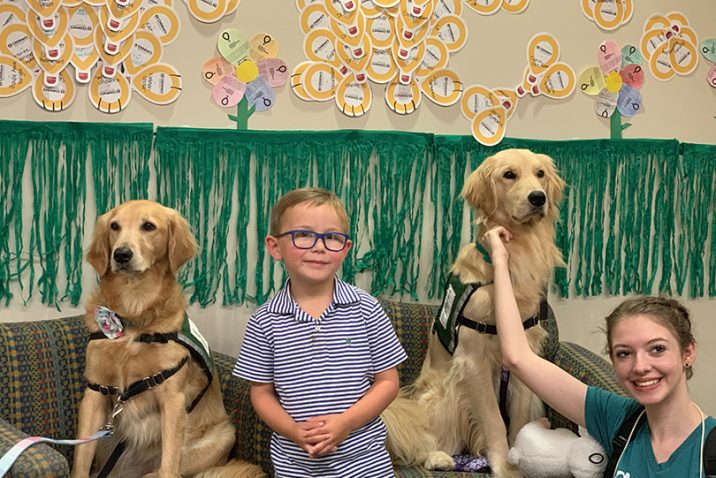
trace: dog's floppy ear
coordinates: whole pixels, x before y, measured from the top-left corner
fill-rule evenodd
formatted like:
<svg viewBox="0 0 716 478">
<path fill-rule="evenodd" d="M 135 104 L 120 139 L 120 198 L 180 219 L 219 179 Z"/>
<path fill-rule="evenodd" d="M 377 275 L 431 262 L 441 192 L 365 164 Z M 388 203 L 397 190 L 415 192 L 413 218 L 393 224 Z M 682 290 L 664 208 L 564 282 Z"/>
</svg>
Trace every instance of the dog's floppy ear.
<svg viewBox="0 0 716 478">
<path fill-rule="evenodd" d="M 110 211 L 97 218 L 93 234 L 93 238 L 86 256 L 87 260 L 101 277 L 105 274 L 109 267 L 109 257 L 110 259 L 108 226 Z"/>
<path fill-rule="evenodd" d="M 472 208 L 486 216 L 493 214 L 497 206 L 496 202 L 497 200 L 494 181 L 492 177 L 495 163 L 494 157 L 489 157 L 474 171 L 470 175 L 465 182 L 461 194 L 463 198 Z"/>
<path fill-rule="evenodd" d="M 555 220 L 559 218 L 559 205 L 563 197 L 565 182 L 559 175 L 552 159 L 548 156 L 540 154 L 540 159 L 544 162 L 546 174 L 545 190 L 548 200 L 549 208 L 547 214 Z"/>
<path fill-rule="evenodd" d="M 181 266 L 194 257 L 197 248 L 196 241 L 190 229 L 189 222 L 174 210 L 169 223 L 168 254 L 169 264 L 172 272 L 176 272 Z"/>
</svg>

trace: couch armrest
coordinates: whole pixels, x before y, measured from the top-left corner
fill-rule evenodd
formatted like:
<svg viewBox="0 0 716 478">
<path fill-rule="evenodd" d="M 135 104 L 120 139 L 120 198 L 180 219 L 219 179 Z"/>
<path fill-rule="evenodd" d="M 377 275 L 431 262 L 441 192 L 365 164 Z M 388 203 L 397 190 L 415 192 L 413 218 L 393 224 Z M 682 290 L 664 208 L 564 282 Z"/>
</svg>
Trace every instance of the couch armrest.
<svg viewBox="0 0 716 478">
<path fill-rule="evenodd" d="M 89 335 L 82 316 L 28 322 L 0 323 L 0 416 L 21 431 L 30 435 L 58 438 L 74 438 L 76 434 L 77 412 L 86 384 L 84 377 L 85 351 Z M 71 462 L 73 450 L 70 446 L 63 445 L 56 448 Z"/>
<path fill-rule="evenodd" d="M 54 478 L 69 477 L 69 466 L 66 457 L 45 443 L 40 443 L 31 446 L 21 454 L 5 476 L 9 478 L 25 478 L 48 477 Z M 23 439 L 29 436 L 17 429 L 5 420 L 0 417 L 0 456 L 5 454 L 10 448 Z"/>
<path fill-rule="evenodd" d="M 595 386 L 620 394 L 624 394 L 617 380 L 612 367 L 605 359 L 581 346 L 570 342 L 561 342 L 554 358 L 554 363 L 571 375 L 588 385 Z M 553 427 L 564 427 L 569 428 L 576 432 L 577 426 L 547 406 L 547 416 L 550 420 Z"/>
<path fill-rule="evenodd" d="M 256 414 L 250 399 L 249 383 L 245 380 L 233 376 L 232 372 L 236 359 L 221 353 L 213 352 L 212 354 L 221 382 L 224 401 L 227 412 L 236 428 L 236 441 L 231 457 L 239 458 L 260 465 L 264 471 L 269 472 L 273 470 L 270 458 L 270 444 L 271 430 Z"/>
</svg>

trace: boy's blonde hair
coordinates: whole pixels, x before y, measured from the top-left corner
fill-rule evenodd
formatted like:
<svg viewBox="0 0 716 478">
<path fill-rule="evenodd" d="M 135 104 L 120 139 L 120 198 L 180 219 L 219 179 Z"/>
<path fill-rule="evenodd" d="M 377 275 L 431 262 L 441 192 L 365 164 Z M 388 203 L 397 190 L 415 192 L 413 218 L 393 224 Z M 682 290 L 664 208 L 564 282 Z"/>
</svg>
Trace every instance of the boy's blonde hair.
<svg viewBox="0 0 716 478">
<path fill-rule="evenodd" d="M 341 222 L 342 232 L 348 234 L 350 225 L 348 215 L 342 201 L 334 193 L 322 188 L 300 188 L 291 191 L 283 195 L 274 206 L 271 212 L 270 219 L 270 235 L 275 236 L 285 231 L 280 230 L 282 217 L 287 210 L 292 207 L 301 204 L 305 204 L 311 206 L 320 206 L 328 203 L 336 212 Z"/>
</svg>

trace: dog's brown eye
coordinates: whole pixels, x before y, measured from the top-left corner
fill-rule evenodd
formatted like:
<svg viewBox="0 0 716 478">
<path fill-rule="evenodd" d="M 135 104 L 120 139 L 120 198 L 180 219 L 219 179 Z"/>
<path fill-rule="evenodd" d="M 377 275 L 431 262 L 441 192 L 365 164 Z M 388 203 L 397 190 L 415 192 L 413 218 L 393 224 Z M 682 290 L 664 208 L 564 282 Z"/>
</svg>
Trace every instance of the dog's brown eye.
<svg viewBox="0 0 716 478">
<path fill-rule="evenodd" d="M 141 227 L 142 230 L 147 231 L 152 231 L 156 229 L 156 227 L 153 223 L 149 222 L 144 222 Z"/>
<path fill-rule="evenodd" d="M 121 227 L 117 222 L 113 222 L 110 224 L 110 228 L 114 231 L 118 231 L 122 228 Z"/>
<path fill-rule="evenodd" d="M 542 178 L 546 175 L 545 174 L 544 170 L 540 170 L 542 169 L 538 170 L 536 174 L 538 178 Z"/>
<path fill-rule="evenodd" d="M 505 171 L 507 172 L 503 173 L 503 177 L 507 179 L 516 179 L 516 175 L 511 171 Z"/>
</svg>

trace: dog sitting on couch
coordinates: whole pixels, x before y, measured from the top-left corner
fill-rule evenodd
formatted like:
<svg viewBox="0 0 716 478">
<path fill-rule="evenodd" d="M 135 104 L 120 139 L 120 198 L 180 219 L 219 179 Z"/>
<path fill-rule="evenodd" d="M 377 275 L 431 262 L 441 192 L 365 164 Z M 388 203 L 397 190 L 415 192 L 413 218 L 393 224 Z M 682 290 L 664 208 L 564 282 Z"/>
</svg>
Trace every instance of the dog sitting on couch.
<svg viewBox="0 0 716 478">
<path fill-rule="evenodd" d="M 523 149 L 508 149 L 487 158 L 467 179 L 461 194 L 476 214 L 476 242 L 463 246 L 451 268 L 443 304 L 428 342 L 428 351 L 418 379 L 395 400 L 381 416 L 388 427 L 388 448 L 397 463 L 409 465 L 421 464 L 430 469 L 449 469 L 452 464 L 451 456 L 467 451 L 473 455 L 487 456 L 492 472 L 499 478 L 515 478 L 521 476 L 516 468 L 507 462 L 507 453 L 519 430 L 534 417 L 541 415 L 540 404 L 530 390 L 514 377 L 505 381 L 494 316 L 493 273 L 489 256 L 479 241 L 485 232 L 500 224 L 512 232 L 514 238 L 506 245 L 510 255 L 510 271 L 517 301 L 531 347 L 539 353 L 546 331 L 538 324 L 546 313 L 546 292 L 555 267 L 564 263 L 555 242 L 555 224 L 559 217 L 559 206 L 565 182 L 558 175 L 551 158 Z M 507 400 L 501 399 L 502 386 Z"/>
<path fill-rule="evenodd" d="M 140 200 L 123 203 L 98 218 L 87 259 L 100 276 L 99 284 L 86 305 L 86 324 L 91 334 L 87 347 L 85 377 L 89 384 L 80 403 L 78 437 L 90 436 L 103 426 L 114 429 L 111 438 L 78 446 L 75 452 L 72 474 L 74 478 L 86 477 L 100 469 L 100 476 L 125 477 L 212 477 L 257 478 L 266 476 L 258 466 L 237 460 L 227 461 L 235 440 L 235 430 L 224 408 L 218 376 L 214 372 L 206 343 L 186 315 L 186 302 L 176 278 L 177 270 L 195 255 L 196 245 L 187 221 L 176 211 L 151 201 Z"/>
</svg>

